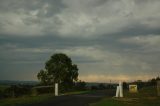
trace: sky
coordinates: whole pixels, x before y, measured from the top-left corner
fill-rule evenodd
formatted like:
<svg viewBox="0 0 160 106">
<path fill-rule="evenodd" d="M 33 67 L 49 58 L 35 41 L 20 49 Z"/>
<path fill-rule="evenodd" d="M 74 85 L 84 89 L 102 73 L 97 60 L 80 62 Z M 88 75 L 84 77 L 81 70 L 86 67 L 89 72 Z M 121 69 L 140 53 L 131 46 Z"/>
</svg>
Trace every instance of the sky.
<svg viewBox="0 0 160 106">
<path fill-rule="evenodd" d="M 0 80 L 37 80 L 36 76 L 40 69 L 44 69 L 46 61 L 55 53 L 64 53 L 71 57 L 73 63 L 78 65 L 79 71 L 79 79 L 90 82 L 105 82 L 122 80 L 123 81 L 146 80 L 160 75 L 160 0 L 0 0 Z"/>
</svg>

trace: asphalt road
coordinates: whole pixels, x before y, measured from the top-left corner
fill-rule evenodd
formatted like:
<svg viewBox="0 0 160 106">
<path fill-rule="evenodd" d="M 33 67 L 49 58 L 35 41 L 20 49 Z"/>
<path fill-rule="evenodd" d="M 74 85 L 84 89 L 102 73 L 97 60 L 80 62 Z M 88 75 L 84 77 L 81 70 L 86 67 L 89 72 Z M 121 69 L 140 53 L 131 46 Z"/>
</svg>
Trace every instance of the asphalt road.
<svg viewBox="0 0 160 106">
<path fill-rule="evenodd" d="M 93 103 L 96 102 L 104 97 L 109 96 L 107 97 L 112 97 L 116 94 L 115 93 L 114 91 L 110 91 L 104 90 L 106 91 L 102 90 L 104 91 L 97 91 L 89 93 L 84 94 L 70 95 L 66 95 L 55 97 L 54 97 L 52 101 L 52 99 L 46 102 L 42 103 L 29 105 L 30 106 L 89 106 L 89 103 Z"/>
</svg>

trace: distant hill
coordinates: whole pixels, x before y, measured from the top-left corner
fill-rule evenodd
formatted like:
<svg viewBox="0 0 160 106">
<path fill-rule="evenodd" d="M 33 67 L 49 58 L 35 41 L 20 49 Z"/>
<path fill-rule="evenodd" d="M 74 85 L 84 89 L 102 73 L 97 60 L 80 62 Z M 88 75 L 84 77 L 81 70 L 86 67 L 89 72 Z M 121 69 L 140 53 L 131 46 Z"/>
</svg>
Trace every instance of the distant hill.
<svg viewBox="0 0 160 106">
<path fill-rule="evenodd" d="M 8 80 L 0 80 L 0 85 L 15 85 L 19 84 L 26 85 L 35 85 L 39 83 L 38 81 L 22 81 Z"/>
<path fill-rule="evenodd" d="M 38 81 L 23 81 L 9 80 L 0 80 L 0 85 L 15 85 L 19 84 L 24 85 L 35 85 L 39 83 Z M 99 84 L 103 84 L 107 86 L 108 85 L 111 83 L 102 83 L 90 82 L 86 82 L 86 86 L 89 87 L 94 86 L 98 86 Z M 115 84 L 113 83 L 112 83 L 113 85 Z"/>
<path fill-rule="evenodd" d="M 90 82 L 86 82 L 86 86 L 88 87 L 95 86 L 99 86 L 97 85 L 102 84 L 106 86 L 111 84 L 109 83 L 102 83 Z M 111 83 L 113 85 L 117 85 L 115 83 Z"/>
</svg>

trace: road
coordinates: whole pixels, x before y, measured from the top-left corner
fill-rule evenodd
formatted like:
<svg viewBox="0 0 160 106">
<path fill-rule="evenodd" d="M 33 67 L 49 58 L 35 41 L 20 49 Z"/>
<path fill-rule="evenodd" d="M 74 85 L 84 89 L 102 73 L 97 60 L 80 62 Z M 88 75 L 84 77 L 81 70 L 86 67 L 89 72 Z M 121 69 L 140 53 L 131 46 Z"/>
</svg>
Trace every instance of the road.
<svg viewBox="0 0 160 106">
<path fill-rule="evenodd" d="M 50 100 L 46 102 L 42 103 L 29 105 L 30 106 L 89 106 L 89 103 L 92 103 L 96 102 L 104 97 L 110 97 L 114 96 L 115 92 L 113 91 L 106 91 L 108 90 L 104 91 L 105 90 L 101 91 L 97 91 L 89 93 L 83 94 L 71 95 L 67 95 L 55 97 L 52 99 L 54 100 Z"/>
</svg>

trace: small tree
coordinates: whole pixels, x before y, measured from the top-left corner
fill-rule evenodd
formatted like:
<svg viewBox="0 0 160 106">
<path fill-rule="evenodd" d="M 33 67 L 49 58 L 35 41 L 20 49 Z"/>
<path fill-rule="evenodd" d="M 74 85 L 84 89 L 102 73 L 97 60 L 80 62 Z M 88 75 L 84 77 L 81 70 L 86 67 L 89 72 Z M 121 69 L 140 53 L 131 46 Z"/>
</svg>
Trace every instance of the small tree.
<svg viewBox="0 0 160 106">
<path fill-rule="evenodd" d="M 41 70 L 40 71 L 37 75 L 38 80 L 40 80 L 42 85 L 50 85 L 51 83 L 51 78 L 47 77 L 49 76 L 47 71 Z"/>
<path fill-rule="evenodd" d="M 61 53 L 57 53 L 57 54 L 52 55 L 50 59 L 46 62 L 45 66 L 45 70 L 40 70 L 40 71 L 37 75 L 38 79 L 42 82 L 40 83 L 44 85 L 49 85 L 54 83 L 58 83 L 65 87 L 66 88 L 71 87 L 73 85 L 74 81 L 77 81 L 78 79 L 78 69 L 77 65 L 73 64 L 72 65 L 72 60 L 65 54 Z"/>
<path fill-rule="evenodd" d="M 86 83 L 85 82 L 80 80 L 81 81 L 78 81 L 75 85 L 76 90 L 85 90 L 86 88 Z"/>
<path fill-rule="evenodd" d="M 101 82 L 98 86 L 99 89 L 102 90 L 106 89 L 106 86 L 102 83 Z"/>
</svg>

